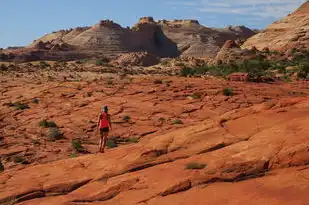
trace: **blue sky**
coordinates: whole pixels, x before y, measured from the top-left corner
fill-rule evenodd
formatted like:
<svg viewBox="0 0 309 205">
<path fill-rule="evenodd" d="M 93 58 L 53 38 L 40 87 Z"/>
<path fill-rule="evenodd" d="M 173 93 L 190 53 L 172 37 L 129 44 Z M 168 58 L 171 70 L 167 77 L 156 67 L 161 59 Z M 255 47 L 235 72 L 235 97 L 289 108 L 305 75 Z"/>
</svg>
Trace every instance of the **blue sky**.
<svg viewBox="0 0 309 205">
<path fill-rule="evenodd" d="M 23 46 L 29 44 L 33 40 L 53 31 L 80 26 L 90 26 L 104 19 L 110 19 L 124 26 L 130 26 L 137 22 L 141 16 L 152 16 L 156 19 L 197 19 L 201 24 L 211 27 L 224 27 L 228 25 L 244 25 L 253 28 L 264 28 L 269 24 L 293 11 L 302 4 L 303 0 L 190 0 L 153 0 L 151 1 L 141 0 L 45 0 L 0 0 L 0 47 L 4 48 L 8 46 Z"/>
</svg>

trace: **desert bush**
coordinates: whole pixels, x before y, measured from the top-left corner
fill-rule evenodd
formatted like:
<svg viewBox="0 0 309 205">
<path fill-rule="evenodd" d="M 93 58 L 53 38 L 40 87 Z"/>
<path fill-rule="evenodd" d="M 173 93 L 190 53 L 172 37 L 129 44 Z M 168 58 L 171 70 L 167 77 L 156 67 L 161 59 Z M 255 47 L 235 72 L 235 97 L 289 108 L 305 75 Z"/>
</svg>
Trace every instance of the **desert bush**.
<svg viewBox="0 0 309 205">
<path fill-rule="evenodd" d="M 189 96 L 192 98 L 195 99 L 200 99 L 201 98 L 201 94 L 199 93 L 195 93 Z"/>
<path fill-rule="evenodd" d="M 183 122 L 179 119 L 175 119 L 173 122 L 173 124 L 183 124 Z"/>
<path fill-rule="evenodd" d="M 112 139 L 108 139 L 106 143 L 106 146 L 109 148 L 116 148 L 117 146 L 116 142 Z"/>
<path fill-rule="evenodd" d="M 84 148 L 79 140 L 72 140 L 71 143 L 73 149 L 78 152 L 82 152 L 84 149 Z"/>
<path fill-rule="evenodd" d="M 39 122 L 39 124 L 41 127 L 50 128 L 55 127 L 53 128 L 57 127 L 57 124 L 53 121 L 51 121 L 43 120 Z"/>
<path fill-rule="evenodd" d="M 107 64 L 109 62 L 105 59 L 99 59 L 95 61 L 95 65 L 99 66 L 103 66 Z"/>
<path fill-rule="evenodd" d="M 54 141 L 59 140 L 63 138 L 63 134 L 60 132 L 58 128 L 54 127 L 49 129 L 49 132 L 48 137 L 47 135 L 49 141 Z"/>
<path fill-rule="evenodd" d="M 180 76 L 185 77 L 191 76 L 194 75 L 194 70 L 192 68 L 188 67 L 183 67 L 180 71 Z"/>
<path fill-rule="evenodd" d="M 1 64 L 0 67 L 0 71 L 7 71 L 9 69 L 8 66 L 4 65 L 6 64 Z"/>
<path fill-rule="evenodd" d="M 4 166 L 0 160 L 0 172 L 3 172 L 4 170 Z"/>
<path fill-rule="evenodd" d="M 129 122 L 131 119 L 131 117 L 127 115 L 125 116 L 123 116 L 123 121 Z"/>
<path fill-rule="evenodd" d="M 309 71 L 309 63 L 302 63 L 302 64 L 298 66 L 298 68 L 297 75 L 298 79 L 308 79 L 309 75 L 308 77 Z"/>
<path fill-rule="evenodd" d="M 25 103 L 22 103 L 19 102 L 15 103 L 9 103 L 9 107 L 13 107 L 17 110 L 21 110 L 30 109 L 29 105 Z"/>
<path fill-rule="evenodd" d="M 70 156 L 70 158 L 75 158 L 79 156 L 75 153 L 72 153 Z"/>
<path fill-rule="evenodd" d="M 39 99 L 38 98 L 34 98 L 33 100 L 32 98 L 32 103 L 38 104 L 39 103 Z"/>
<path fill-rule="evenodd" d="M 30 164 L 29 163 L 24 157 L 20 156 L 15 156 L 13 159 L 14 163 L 26 164 Z"/>
<path fill-rule="evenodd" d="M 192 162 L 193 163 L 189 163 L 185 165 L 185 169 L 203 169 L 208 165 L 204 164 L 203 164 Z"/>
<path fill-rule="evenodd" d="M 231 88 L 224 88 L 223 91 L 223 95 L 226 96 L 233 96 L 233 89 Z"/>
<path fill-rule="evenodd" d="M 43 69 L 49 67 L 51 67 L 50 64 L 44 61 L 42 61 L 39 63 L 39 67 Z"/>
</svg>

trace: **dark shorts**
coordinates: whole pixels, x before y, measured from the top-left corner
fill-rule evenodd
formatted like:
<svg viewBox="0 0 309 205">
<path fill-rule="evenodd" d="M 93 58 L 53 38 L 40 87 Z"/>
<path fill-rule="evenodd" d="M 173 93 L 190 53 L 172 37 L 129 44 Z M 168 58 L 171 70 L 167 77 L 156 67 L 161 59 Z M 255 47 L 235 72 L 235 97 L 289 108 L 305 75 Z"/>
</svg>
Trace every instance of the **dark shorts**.
<svg viewBox="0 0 309 205">
<path fill-rule="evenodd" d="M 100 128 L 100 133 L 108 133 L 109 131 L 109 127 L 104 127 L 106 128 Z"/>
</svg>

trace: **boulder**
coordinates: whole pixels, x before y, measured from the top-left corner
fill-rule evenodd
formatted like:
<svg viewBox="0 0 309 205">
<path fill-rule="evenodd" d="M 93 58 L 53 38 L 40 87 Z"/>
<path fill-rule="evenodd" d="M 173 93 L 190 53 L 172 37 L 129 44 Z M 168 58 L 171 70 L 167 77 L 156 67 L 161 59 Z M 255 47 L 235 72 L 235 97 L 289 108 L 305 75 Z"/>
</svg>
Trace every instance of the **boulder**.
<svg viewBox="0 0 309 205">
<path fill-rule="evenodd" d="M 160 59 L 160 58 L 150 53 L 146 52 L 137 52 L 133 53 L 130 53 L 121 55 L 114 63 L 117 65 L 122 66 L 146 66 L 144 67 L 155 65 L 159 63 Z"/>
</svg>

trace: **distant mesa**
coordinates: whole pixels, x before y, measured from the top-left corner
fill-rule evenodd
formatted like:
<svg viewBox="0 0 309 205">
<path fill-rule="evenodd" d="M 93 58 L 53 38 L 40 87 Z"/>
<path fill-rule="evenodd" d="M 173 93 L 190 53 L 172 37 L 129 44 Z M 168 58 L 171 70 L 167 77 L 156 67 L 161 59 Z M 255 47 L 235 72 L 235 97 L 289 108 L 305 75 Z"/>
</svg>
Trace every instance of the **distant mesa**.
<svg viewBox="0 0 309 205">
<path fill-rule="evenodd" d="M 172 57 L 183 56 L 203 58 L 214 58 L 227 40 L 238 41 L 236 40 L 244 41 L 256 33 L 252 30 L 243 26 L 231 26 L 227 28 L 219 29 L 206 27 L 202 25 L 196 20 L 163 20 L 155 21 L 153 17 L 143 17 L 131 28 L 124 28 L 111 20 L 102 20 L 90 27 L 81 27 L 53 32 L 42 37 L 36 40 L 16 55 L 20 55 L 31 51 L 30 49 L 39 50 L 43 53 L 42 58 L 47 59 L 50 57 L 53 59 L 58 57 L 62 59 L 69 55 L 72 59 L 88 56 L 93 57 L 105 55 L 111 57 L 116 57 L 126 53 L 137 53 L 142 52 L 151 53 L 156 56 L 161 57 Z"/>
</svg>

